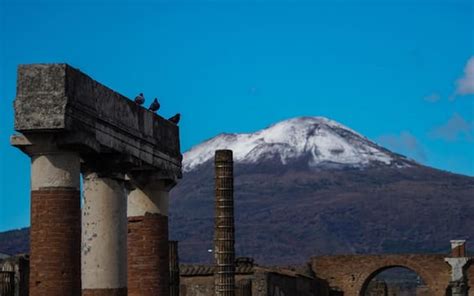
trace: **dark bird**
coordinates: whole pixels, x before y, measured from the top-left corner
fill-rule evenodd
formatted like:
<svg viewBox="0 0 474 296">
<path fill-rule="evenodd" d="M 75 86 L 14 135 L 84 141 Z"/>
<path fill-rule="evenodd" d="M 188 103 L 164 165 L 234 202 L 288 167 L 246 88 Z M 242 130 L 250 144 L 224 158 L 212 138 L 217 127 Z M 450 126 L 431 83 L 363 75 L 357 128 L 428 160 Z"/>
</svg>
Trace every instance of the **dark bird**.
<svg viewBox="0 0 474 296">
<path fill-rule="evenodd" d="M 177 125 L 179 123 L 180 119 L 180 113 L 178 113 L 172 117 L 171 116 L 168 120 Z"/>
<path fill-rule="evenodd" d="M 145 97 L 144 99 L 143 93 L 140 93 L 139 95 L 135 97 L 134 101 L 136 104 L 141 105 L 145 102 Z"/>
<path fill-rule="evenodd" d="M 158 101 L 156 97 L 153 102 L 151 104 L 148 109 L 151 111 L 155 112 L 159 110 L 160 106 L 159 102 Z"/>
</svg>

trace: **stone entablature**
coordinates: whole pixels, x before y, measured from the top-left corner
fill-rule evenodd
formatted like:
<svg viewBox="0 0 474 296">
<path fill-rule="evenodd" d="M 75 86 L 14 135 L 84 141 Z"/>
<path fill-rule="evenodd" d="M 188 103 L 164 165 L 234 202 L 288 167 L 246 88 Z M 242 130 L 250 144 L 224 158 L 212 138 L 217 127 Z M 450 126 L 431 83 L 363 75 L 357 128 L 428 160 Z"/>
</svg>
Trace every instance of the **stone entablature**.
<svg viewBox="0 0 474 296">
<path fill-rule="evenodd" d="M 179 129 L 175 124 L 148 110 L 136 104 L 131 100 L 99 83 L 80 71 L 66 64 L 33 64 L 19 66 L 18 71 L 17 94 L 14 104 L 15 108 L 15 130 L 26 136 L 36 133 L 61 133 L 55 140 L 58 146 L 67 147 L 87 153 L 117 153 L 122 154 L 124 160 L 142 169 L 148 165 L 151 169 L 158 169 L 166 175 L 176 178 L 181 176 L 181 158 L 179 139 Z M 21 140 L 13 137 L 13 143 L 21 144 Z M 29 144 L 27 139 L 23 144 Z"/>
</svg>

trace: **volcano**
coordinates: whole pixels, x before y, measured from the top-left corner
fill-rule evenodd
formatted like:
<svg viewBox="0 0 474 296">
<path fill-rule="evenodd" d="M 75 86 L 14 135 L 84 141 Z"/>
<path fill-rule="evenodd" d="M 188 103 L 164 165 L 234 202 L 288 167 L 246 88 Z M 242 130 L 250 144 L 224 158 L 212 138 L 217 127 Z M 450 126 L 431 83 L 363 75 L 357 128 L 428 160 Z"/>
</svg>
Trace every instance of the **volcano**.
<svg viewBox="0 0 474 296">
<path fill-rule="evenodd" d="M 172 192 L 171 197 L 170 217 L 171 237 L 180 241 L 180 259 L 185 262 L 212 262 L 212 254 L 207 250 L 212 249 L 214 207 L 213 155 L 216 149 L 230 149 L 234 151 L 235 181 L 236 252 L 238 256 L 252 256 L 258 262 L 268 264 L 285 264 L 300 263 L 315 255 L 350 253 L 409 253 L 446 251 L 449 247 L 449 240 L 458 238 L 469 239 L 474 235 L 474 202 L 474 178 L 439 170 L 425 166 L 383 147 L 344 125 L 323 117 L 299 117 L 280 122 L 254 133 L 236 134 L 221 134 L 194 147 L 183 155 L 183 178 Z"/>
<path fill-rule="evenodd" d="M 170 238 L 179 241 L 180 261 L 187 263 L 211 263 L 214 257 L 208 250 L 213 249 L 214 187 L 213 155 L 216 149 L 230 149 L 234 150 L 236 250 L 238 256 L 251 256 L 260 264 L 298 264 L 306 261 L 312 256 L 328 254 L 407 253 L 444 252 L 450 248 L 449 239 L 470 239 L 474 237 L 474 178 L 430 168 L 384 148 L 344 125 L 323 117 L 300 117 L 282 121 L 255 133 L 237 134 L 221 134 L 194 147 L 183 155 L 183 178 L 171 192 L 170 209 Z M 11 254 L 28 251 L 28 229 L 0 233 L 0 252 Z"/>
</svg>

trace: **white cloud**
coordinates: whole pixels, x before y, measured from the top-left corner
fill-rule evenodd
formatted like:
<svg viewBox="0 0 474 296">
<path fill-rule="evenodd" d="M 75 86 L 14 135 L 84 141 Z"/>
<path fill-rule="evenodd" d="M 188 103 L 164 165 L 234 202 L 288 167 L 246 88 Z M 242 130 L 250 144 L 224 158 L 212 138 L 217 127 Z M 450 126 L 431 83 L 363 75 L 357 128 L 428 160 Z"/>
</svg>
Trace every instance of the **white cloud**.
<svg viewBox="0 0 474 296">
<path fill-rule="evenodd" d="M 464 69 L 464 75 L 456 81 L 456 88 L 455 95 L 467 95 L 474 94 L 474 56 L 468 60 L 466 65 Z"/>
<path fill-rule="evenodd" d="M 424 149 L 415 136 L 408 131 L 403 131 L 399 134 L 391 134 L 383 135 L 378 138 L 378 142 L 390 149 L 396 152 L 418 160 L 422 162 L 426 161 L 427 157 Z"/>
<path fill-rule="evenodd" d="M 435 138 L 442 139 L 448 141 L 455 141 L 461 138 L 463 138 L 469 141 L 473 141 L 473 137 L 472 133 L 473 129 L 470 123 L 464 119 L 460 114 L 454 113 L 450 119 L 447 122 L 440 126 L 435 128 L 431 133 L 431 136 Z"/>
</svg>

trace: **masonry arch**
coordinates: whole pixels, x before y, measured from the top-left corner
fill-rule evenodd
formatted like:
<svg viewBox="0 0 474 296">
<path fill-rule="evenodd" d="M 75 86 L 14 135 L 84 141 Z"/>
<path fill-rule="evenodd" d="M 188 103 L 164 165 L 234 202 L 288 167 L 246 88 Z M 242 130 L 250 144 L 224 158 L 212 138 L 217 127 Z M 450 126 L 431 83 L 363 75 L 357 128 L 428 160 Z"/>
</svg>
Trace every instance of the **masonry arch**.
<svg viewBox="0 0 474 296">
<path fill-rule="evenodd" d="M 406 270 L 410 271 L 414 273 L 420 277 L 427 288 L 427 292 L 431 295 L 432 295 L 432 288 L 429 287 L 426 283 L 426 281 L 421 274 L 412 268 L 402 265 L 398 264 L 400 265 L 388 265 L 380 268 L 372 272 L 363 282 L 358 295 L 361 296 L 365 296 L 370 283 L 376 276 L 384 272 L 385 271 L 395 268 L 402 268 Z"/>
<path fill-rule="evenodd" d="M 317 256 L 312 258 L 312 268 L 317 277 L 327 280 L 331 287 L 336 287 L 344 292 L 344 296 L 360 296 L 364 287 L 375 275 L 384 270 L 395 267 L 402 267 L 413 271 L 421 277 L 429 291 L 429 296 L 446 296 L 446 290 L 451 279 L 451 268 L 443 259 L 447 256 L 443 254 L 390 254 L 386 255 L 347 255 Z"/>
</svg>

